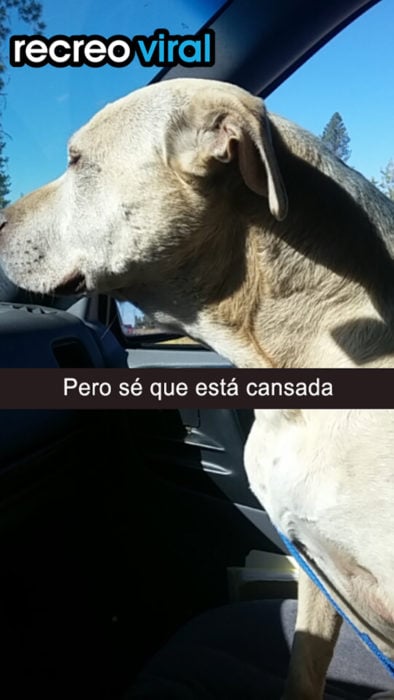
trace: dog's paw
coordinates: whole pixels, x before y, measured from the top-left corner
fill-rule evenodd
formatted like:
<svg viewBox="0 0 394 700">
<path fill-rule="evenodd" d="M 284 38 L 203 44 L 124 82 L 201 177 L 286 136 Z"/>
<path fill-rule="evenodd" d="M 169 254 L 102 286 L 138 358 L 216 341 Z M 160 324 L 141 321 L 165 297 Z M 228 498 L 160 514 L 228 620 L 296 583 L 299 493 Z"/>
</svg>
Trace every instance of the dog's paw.
<svg viewBox="0 0 394 700">
<path fill-rule="evenodd" d="M 377 693 L 372 696 L 370 696 L 370 700 L 385 700 L 383 699 L 390 700 L 394 700 L 394 690 L 389 690 L 391 691 L 385 691 Z"/>
</svg>

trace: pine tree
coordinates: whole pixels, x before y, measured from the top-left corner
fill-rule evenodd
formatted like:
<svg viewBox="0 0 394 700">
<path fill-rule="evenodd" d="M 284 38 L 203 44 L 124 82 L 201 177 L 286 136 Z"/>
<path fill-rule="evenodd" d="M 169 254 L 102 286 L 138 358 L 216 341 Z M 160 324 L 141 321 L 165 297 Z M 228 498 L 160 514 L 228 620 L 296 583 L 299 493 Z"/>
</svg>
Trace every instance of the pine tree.
<svg viewBox="0 0 394 700">
<path fill-rule="evenodd" d="M 0 209 L 6 206 L 9 202 L 7 196 L 10 190 L 10 179 L 8 173 L 7 175 L 6 167 L 8 160 L 3 154 L 5 144 L 3 140 L 0 140 Z"/>
<path fill-rule="evenodd" d="M 384 194 L 394 202 L 394 160 L 392 157 L 388 162 L 386 166 L 380 170 L 381 178 L 378 184 L 379 187 Z"/>
<path fill-rule="evenodd" d="M 11 30 L 10 24 L 12 20 L 12 15 L 16 13 L 19 18 L 31 26 L 35 33 L 40 33 L 44 30 L 45 26 L 41 19 L 42 15 L 42 7 L 41 3 L 34 0 L 0 0 L 0 96 L 4 96 L 5 78 L 5 72 L 6 68 L 4 59 L 5 43 L 10 34 Z M 2 124 L 2 105 L 0 105 L 0 209 L 6 206 L 9 202 L 7 198 L 10 190 L 10 180 L 7 170 L 8 159 L 5 155 L 5 136 Z"/>
<path fill-rule="evenodd" d="M 340 159 L 345 162 L 349 159 L 351 152 L 349 148 L 350 138 L 342 118 L 338 112 L 335 112 L 325 127 L 321 136 L 322 142 Z"/>
</svg>

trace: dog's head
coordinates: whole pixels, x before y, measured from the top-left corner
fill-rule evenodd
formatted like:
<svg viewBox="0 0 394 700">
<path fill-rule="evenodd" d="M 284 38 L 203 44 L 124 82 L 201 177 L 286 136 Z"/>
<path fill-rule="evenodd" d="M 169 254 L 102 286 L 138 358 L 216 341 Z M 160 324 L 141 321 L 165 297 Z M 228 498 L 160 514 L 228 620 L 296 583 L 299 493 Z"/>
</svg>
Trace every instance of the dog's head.
<svg viewBox="0 0 394 700">
<path fill-rule="evenodd" d="M 286 216 L 287 201 L 272 144 L 269 123 L 262 101 L 237 87 L 226 83 L 194 79 L 168 81 L 140 89 L 106 107 L 72 137 L 69 143 L 69 162 L 67 170 L 60 178 L 24 197 L 4 211 L 0 235 L 0 259 L 7 275 L 19 286 L 37 292 L 120 291 L 125 297 L 133 298 L 133 288 L 159 287 L 193 251 L 211 258 L 214 253 L 215 222 L 223 214 L 223 227 L 232 226 L 225 203 L 236 205 L 239 190 L 261 200 L 261 206 L 279 220 Z"/>
</svg>

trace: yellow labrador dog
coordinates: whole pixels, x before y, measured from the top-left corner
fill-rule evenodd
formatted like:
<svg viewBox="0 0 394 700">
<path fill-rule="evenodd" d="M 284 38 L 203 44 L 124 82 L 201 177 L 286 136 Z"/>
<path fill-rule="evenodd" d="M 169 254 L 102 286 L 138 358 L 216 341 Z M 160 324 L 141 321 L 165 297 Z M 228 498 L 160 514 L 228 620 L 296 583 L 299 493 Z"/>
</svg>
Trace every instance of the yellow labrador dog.
<svg viewBox="0 0 394 700">
<path fill-rule="evenodd" d="M 166 326 L 203 340 L 240 367 L 394 367 L 394 206 L 365 179 L 331 155 L 315 137 L 282 118 L 267 113 L 262 101 L 237 87 L 219 82 L 185 78 L 142 88 L 103 109 L 69 141 L 69 167 L 62 177 L 16 202 L 2 213 L 0 240 L 0 258 L 8 277 L 20 286 L 36 292 L 107 292 L 132 301 Z M 246 447 L 245 461 L 251 487 L 280 531 L 293 542 L 348 617 L 389 659 L 394 660 L 394 411 L 369 410 L 258 411 Z M 340 625 L 340 616 L 307 576 L 301 576 L 297 628 L 285 698 L 315 700 L 322 697 L 326 673 Z"/>
</svg>

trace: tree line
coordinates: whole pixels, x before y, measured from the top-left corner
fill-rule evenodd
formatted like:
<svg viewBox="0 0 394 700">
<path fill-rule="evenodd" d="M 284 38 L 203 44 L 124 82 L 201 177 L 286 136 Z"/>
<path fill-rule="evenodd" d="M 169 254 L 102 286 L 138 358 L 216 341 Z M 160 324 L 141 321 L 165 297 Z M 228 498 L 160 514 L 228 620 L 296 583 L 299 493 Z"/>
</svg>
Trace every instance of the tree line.
<svg viewBox="0 0 394 700">
<path fill-rule="evenodd" d="M 45 25 L 42 20 L 42 7 L 41 3 L 34 0 L 0 0 L 0 95 L 1 99 L 0 106 L 0 209 L 9 204 L 8 196 L 10 192 L 11 183 L 8 171 L 8 159 L 6 155 L 6 142 L 7 134 L 5 134 L 3 124 L 3 111 L 5 106 L 6 70 L 5 58 L 6 48 L 6 44 L 11 32 L 11 24 L 14 18 L 17 17 L 28 25 L 33 32 L 39 34 L 44 31 Z"/>
<path fill-rule="evenodd" d="M 347 162 L 351 154 L 350 147 L 350 138 L 343 120 L 339 113 L 335 112 L 326 125 L 320 138 L 325 145 L 339 158 L 345 162 Z M 377 187 L 389 198 L 394 201 L 394 160 L 392 157 L 388 162 L 385 167 L 381 168 L 379 179 L 372 177 L 371 182 Z"/>
</svg>

